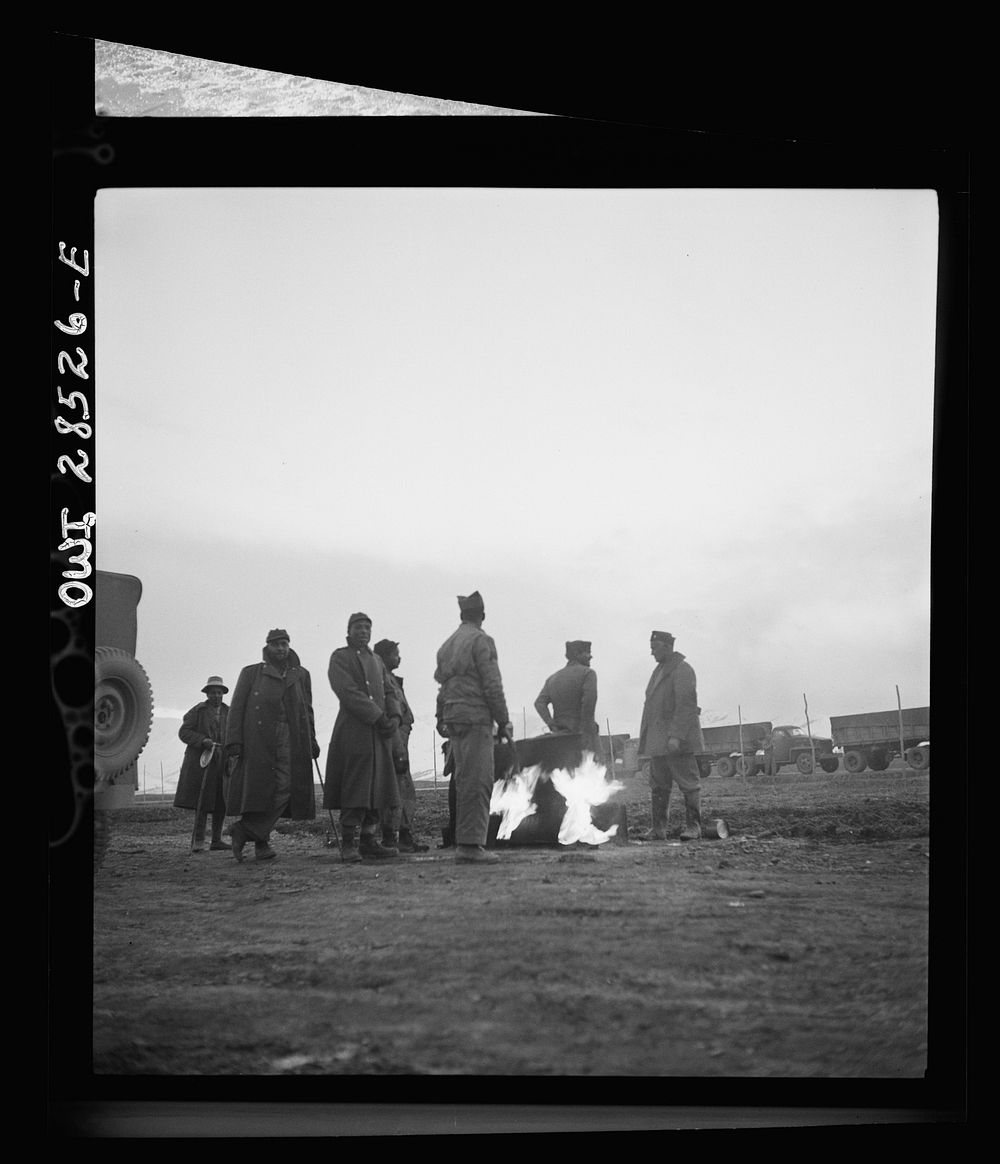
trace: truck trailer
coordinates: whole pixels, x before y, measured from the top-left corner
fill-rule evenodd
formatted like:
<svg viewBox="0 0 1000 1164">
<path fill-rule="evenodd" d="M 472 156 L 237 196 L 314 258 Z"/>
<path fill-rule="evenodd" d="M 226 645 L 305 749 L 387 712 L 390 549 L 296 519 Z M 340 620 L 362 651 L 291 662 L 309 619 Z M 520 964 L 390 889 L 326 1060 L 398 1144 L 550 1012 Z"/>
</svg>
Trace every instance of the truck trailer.
<svg viewBox="0 0 1000 1164">
<path fill-rule="evenodd" d="M 921 770 L 929 768 L 929 706 L 841 716 L 831 716 L 830 721 L 834 744 L 844 750 L 843 760 L 845 771 L 858 774 L 868 768 L 876 772 L 884 771 L 894 758 L 901 756 L 912 769 Z"/>
</svg>

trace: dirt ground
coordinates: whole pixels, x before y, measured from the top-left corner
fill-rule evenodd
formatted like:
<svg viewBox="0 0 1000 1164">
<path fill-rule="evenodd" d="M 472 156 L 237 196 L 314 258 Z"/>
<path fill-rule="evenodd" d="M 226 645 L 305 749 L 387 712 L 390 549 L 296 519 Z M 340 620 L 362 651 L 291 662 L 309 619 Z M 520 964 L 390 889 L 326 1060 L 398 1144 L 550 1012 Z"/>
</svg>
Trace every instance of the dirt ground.
<svg viewBox="0 0 1000 1164">
<path fill-rule="evenodd" d="M 729 821 L 729 839 L 679 842 L 682 805 L 671 805 L 672 839 L 644 844 L 633 838 L 649 826 L 649 790 L 641 774 L 628 779 L 623 793 L 631 839 L 591 848 L 509 847 L 493 867 L 455 865 L 452 850 L 437 848 L 447 813 L 445 789 L 420 791 L 416 825 L 430 851 L 391 860 L 342 865 L 325 811 L 312 822 L 283 822 L 273 838 L 276 861 L 237 863 L 228 852 L 189 853 L 191 813 L 160 805 L 120 811 L 94 894 L 93 1066 L 96 1075 L 404 1075 L 820 1077 L 919 1078 L 927 1066 L 929 775 L 895 767 L 886 772 L 704 781 L 703 815 Z"/>
</svg>

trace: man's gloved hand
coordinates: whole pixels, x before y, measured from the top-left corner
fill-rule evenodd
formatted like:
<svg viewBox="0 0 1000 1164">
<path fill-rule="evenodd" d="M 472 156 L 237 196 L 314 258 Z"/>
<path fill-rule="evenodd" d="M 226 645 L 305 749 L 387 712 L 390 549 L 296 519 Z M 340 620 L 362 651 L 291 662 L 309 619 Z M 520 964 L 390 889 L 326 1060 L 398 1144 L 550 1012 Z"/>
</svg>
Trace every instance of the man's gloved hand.
<svg viewBox="0 0 1000 1164">
<path fill-rule="evenodd" d="M 500 740 L 513 741 L 514 736 L 512 724 L 508 722 L 502 725 L 498 724 L 498 737 Z"/>
<path fill-rule="evenodd" d="M 314 739 L 312 746 L 312 755 L 314 759 L 318 759 L 320 755 L 321 751 L 320 745 Z"/>
<path fill-rule="evenodd" d="M 375 723 L 375 727 L 377 731 L 382 738 L 391 738 L 396 732 L 398 725 L 398 720 L 394 717 L 390 717 L 383 714 Z"/>
<path fill-rule="evenodd" d="M 394 769 L 397 774 L 404 774 L 408 769 L 408 759 L 405 753 L 394 753 L 393 758 Z"/>
<path fill-rule="evenodd" d="M 214 741 L 210 738 L 206 737 L 203 741 L 201 747 L 202 745 L 203 750 L 207 750 L 213 747 L 216 741 Z"/>
</svg>

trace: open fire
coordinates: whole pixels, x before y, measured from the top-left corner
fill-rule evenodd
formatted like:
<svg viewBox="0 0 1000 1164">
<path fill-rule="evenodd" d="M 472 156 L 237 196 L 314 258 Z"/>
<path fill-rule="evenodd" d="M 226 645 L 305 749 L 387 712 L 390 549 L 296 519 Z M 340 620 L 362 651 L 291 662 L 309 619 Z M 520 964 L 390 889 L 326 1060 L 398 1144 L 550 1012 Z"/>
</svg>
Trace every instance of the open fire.
<svg viewBox="0 0 1000 1164">
<path fill-rule="evenodd" d="M 607 805 L 613 796 L 624 787 L 620 781 L 608 778 L 607 769 L 590 752 L 577 752 L 578 762 L 572 767 L 550 767 L 544 761 L 510 773 L 495 782 L 491 799 L 490 812 L 497 820 L 495 838 L 497 842 L 574 844 L 601 845 L 618 834 L 619 825 L 604 811 L 604 821 L 595 821 L 595 810 Z"/>
</svg>

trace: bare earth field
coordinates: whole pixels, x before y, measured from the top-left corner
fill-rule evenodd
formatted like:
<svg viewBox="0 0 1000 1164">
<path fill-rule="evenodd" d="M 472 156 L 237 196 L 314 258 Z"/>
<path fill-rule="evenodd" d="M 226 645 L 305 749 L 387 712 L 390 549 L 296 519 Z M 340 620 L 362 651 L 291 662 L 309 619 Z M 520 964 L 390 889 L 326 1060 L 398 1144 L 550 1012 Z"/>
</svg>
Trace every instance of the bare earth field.
<svg viewBox="0 0 1000 1164">
<path fill-rule="evenodd" d="M 328 840 L 329 818 L 279 825 L 276 861 L 237 863 L 228 852 L 188 852 L 192 814 L 163 805 L 121 811 L 94 892 L 93 1069 L 98 1076 L 285 1076 L 306 1075 L 920 1078 L 927 1068 L 929 774 L 894 767 L 883 772 L 704 781 L 704 815 L 729 820 L 729 840 L 606 843 L 598 848 L 506 848 L 495 867 L 460 866 L 438 844 L 447 813 L 445 789 L 420 791 L 417 828 L 432 848 L 423 854 L 345 866 Z M 622 792 L 632 837 L 649 826 L 649 788 L 640 774 Z M 682 825 L 680 804 L 671 806 L 673 833 Z"/>
</svg>

